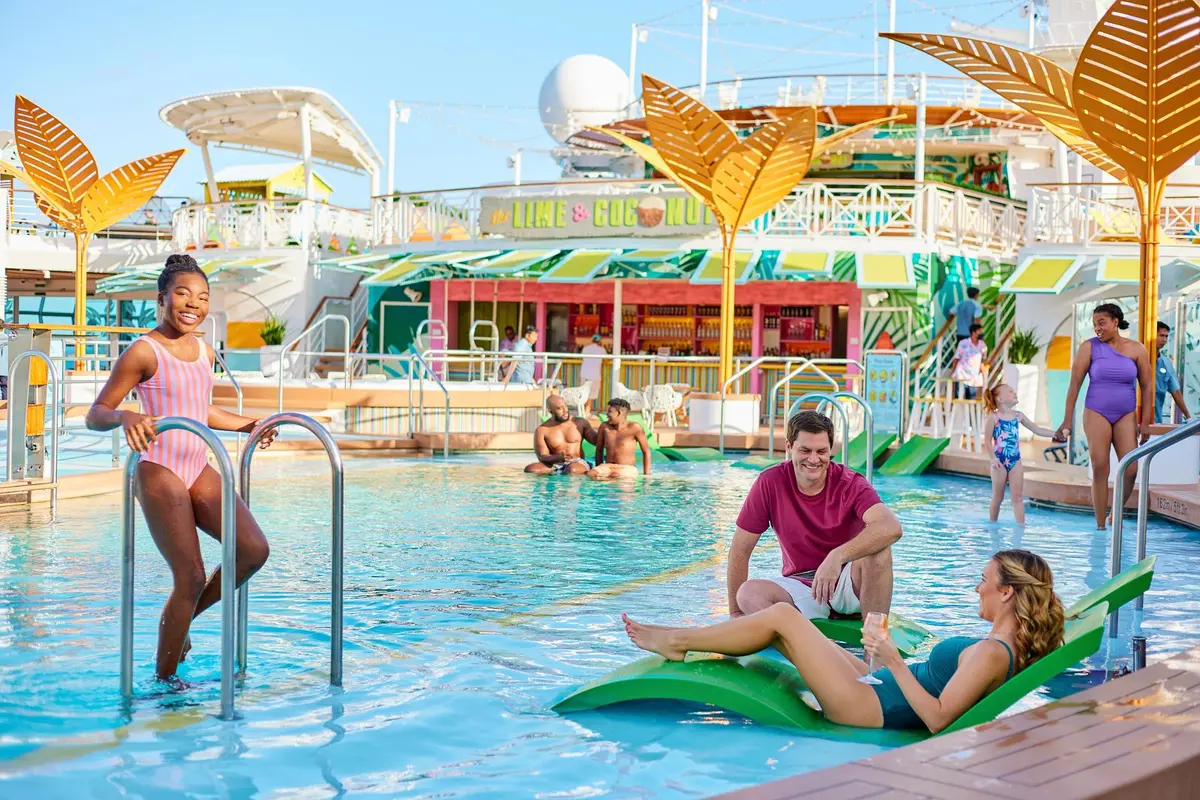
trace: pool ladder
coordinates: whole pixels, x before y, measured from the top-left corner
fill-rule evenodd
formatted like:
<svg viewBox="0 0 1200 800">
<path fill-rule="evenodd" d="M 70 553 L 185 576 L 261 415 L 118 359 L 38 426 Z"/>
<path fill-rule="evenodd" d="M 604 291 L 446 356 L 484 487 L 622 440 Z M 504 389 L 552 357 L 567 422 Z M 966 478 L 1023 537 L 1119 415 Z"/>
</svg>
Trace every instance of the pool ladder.
<svg viewBox="0 0 1200 800">
<path fill-rule="evenodd" d="M 236 531 L 236 499 L 233 466 L 224 444 L 211 429 L 193 420 L 177 416 L 158 420 L 157 431 L 183 430 L 200 437 L 215 457 L 221 481 L 221 525 L 222 537 L 221 582 L 221 691 L 220 720 L 235 720 L 234 689 L 236 649 L 236 674 L 244 674 L 247 661 L 248 619 L 248 581 L 235 593 L 236 559 L 236 536 L 225 536 L 225 532 Z M 240 458 L 240 486 L 242 499 L 249 507 L 251 467 L 254 452 L 267 431 L 285 425 L 296 425 L 312 432 L 324 447 L 332 469 L 331 521 L 332 568 L 331 601 L 330 685 L 342 685 L 343 624 L 344 476 L 340 451 L 328 431 L 309 416 L 291 412 L 281 412 L 266 418 L 249 433 Z M 120 691 L 127 704 L 133 697 L 133 610 L 135 495 L 138 453 L 131 452 L 126 463 L 123 485 L 123 504 L 120 644 L 121 648 Z"/>
</svg>

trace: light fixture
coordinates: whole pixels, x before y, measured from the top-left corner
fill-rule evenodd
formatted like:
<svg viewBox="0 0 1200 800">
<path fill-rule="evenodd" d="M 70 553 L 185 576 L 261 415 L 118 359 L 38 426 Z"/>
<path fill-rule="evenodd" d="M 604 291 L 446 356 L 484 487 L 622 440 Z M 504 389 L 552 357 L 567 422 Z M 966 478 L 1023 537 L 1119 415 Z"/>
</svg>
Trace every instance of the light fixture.
<svg viewBox="0 0 1200 800">
<path fill-rule="evenodd" d="M 866 298 L 869 306 L 873 308 L 877 307 L 889 299 L 889 293 L 886 291 L 882 291 L 868 294 Z"/>
</svg>

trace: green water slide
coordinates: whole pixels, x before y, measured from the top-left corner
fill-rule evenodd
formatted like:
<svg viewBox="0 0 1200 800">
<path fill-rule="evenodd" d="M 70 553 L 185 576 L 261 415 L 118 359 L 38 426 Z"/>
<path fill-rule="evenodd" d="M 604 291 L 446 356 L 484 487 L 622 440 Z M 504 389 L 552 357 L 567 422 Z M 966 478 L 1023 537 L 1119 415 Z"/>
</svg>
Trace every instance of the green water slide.
<svg viewBox="0 0 1200 800">
<path fill-rule="evenodd" d="M 735 658 L 699 654 L 681 662 L 669 662 L 657 656 L 646 657 L 586 685 L 552 706 L 555 712 L 565 714 L 636 700 L 665 699 L 713 705 L 737 713 L 762 724 L 803 730 L 805 736 L 894 747 L 930 738 L 927 730 L 862 729 L 835 724 L 824 718 L 798 672 L 789 663 L 764 656 Z M 1067 623 L 1064 644 L 1014 676 L 981 700 L 942 732 L 948 733 L 991 721 L 1030 692 L 1099 649 L 1108 605 L 1103 602 L 1082 616 Z"/>
<path fill-rule="evenodd" d="M 917 435 L 912 437 L 903 443 L 899 447 L 878 470 L 880 475 L 895 476 L 909 476 L 923 473 L 949 444 L 949 438 L 932 438 Z"/>
<path fill-rule="evenodd" d="M 731 466 L 742 468 L 762 471 L 781 462 L 782 456 L 768 456 L 764 454 L 758 455 L 752 455 L 734 462 Z"/>
<path fill-rule="evenodd" d="M 863 473 L 866 467 L 866 431 L 859 433 L 849 444 L 849 467 L 857 472 Z M 761 471 L 781 462 L 783 456 L 773 457 L 762 454 L 750 456 L 735 462 L 733 466 Z M 896 435 L 876 433 L 873 445 L 875 462 L 879 459 L 896 440 Z M 841 463 L 841 451 L 837 448 L 832 460 Z"/>
<path fill-rule="evenodd" d="M 705 447 L 660 447 L 661 452 L 673 461 L 692 462 L 725 461 L 725 456 L 717 449 Z"/>
</svg>

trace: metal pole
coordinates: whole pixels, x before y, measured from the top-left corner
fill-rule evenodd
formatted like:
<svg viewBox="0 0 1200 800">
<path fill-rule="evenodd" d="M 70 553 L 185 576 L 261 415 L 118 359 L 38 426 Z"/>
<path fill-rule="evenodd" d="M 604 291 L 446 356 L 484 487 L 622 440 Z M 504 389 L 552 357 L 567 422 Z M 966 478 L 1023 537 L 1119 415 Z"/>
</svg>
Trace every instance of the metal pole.
<svg viewBox="0 0 1200 800">
<path fill-rule="evenodd" d="M 203 140 L 201 143 L 202 158 L 208 185 L 209 197 L 209 202 L 215 204 L 221 202 L 218 186 L 212 166 L 207 140 Z M 203 210 L 197 211 L 198 216 L 203 214 Z"/>
<path fill-rule="evenodd" d="M 893 102 L 894 90 L 895 58 L 895 44 L 894 40 L 889 39 L 887 43 L 886 62 L 885 99 L 887 105 L 891 106 Z M 888 33 L 894 33 L 896 29 L 896 0 L 888 0 Z"/>
<path fill-rule="evenodd" d="M 653 430 L 655 418 L 653 402 L 656 377 L 656 357 L 652 355 L 649 361 L 649 409 L 646 410 L 649 412 L 649 426 L 651 431 Z"/>
<path fill-rule="evenodd" d="M 927 86 L 927 76 L 923 72 L 918 75 L 915 129 L 915 158 L 914 181 L 919 183 L 925 180 L 926 153 L 925 138 L 926 134 Z M 918 229 L 923 229 L 918 219 Z"/>
<path fill-rule="evenodd" d="M 47 368 L 50 389 L 53 393 L 53 403 L 47 402 L 50 412 L 50 447 L 51 451 L 50 466 L 51 518 L 57 518 L 57 506 L 58 492 L 57 483 L 59 452 L 59 415 L 57 407 L 61 405 L 65 415 L 63 380 L 56 366 L 48 355 L 37 350 L 26 350 L 9 361 L 9 375 L 15 375 L 18 367 L 26 360 L 37 359 L 43 362 Z M 24 452 L 24 432 L 17 430 L 17 426 L 9 424 L 7 431 L 6 464 L 5 480 L 11 480 L 15 464 L 15 454 L 19 451 Z M 8 342 L 3 342 L 0 347 L 7 347 Z M 14 402 L 10 395 L 10 403 Z M 28 402 L 26 397 L 22 402 Z"/>
<path fill-rule="evenodd" d="M 1146 665 L 1146 637 L 1134 635 L 1131 642 L 1133 669 L 1135 671 L 1144 669 Z"/>
<path fill-rule="evenodd" d="M 414 362 L 413 357 L 410 353 L 408 360 L 408 438 L 413 438 L 414 431 L 413 414 L 413 391 L 414 369 Z"/>
<path fill-rule="evenodd" d="M 873 462 L 874 458 L 873 437 L 873 413 L 866 401 L 861 395 L 847 391 L 837 391 L 832 394 L 836 398 L 844 397 L 854 400 L 862 407 L 864 416 L 864 429 L 866 433 L 866 443 L 865 476 L 869 484 L 873 482 Z M 843 465 L 849 467 L 847 459 L 848 446 L 844 441 L 843 456 Z M 849 429 L 847 425 L 845 438 L 849 439 Z"/>
<path fill-rule="evenodd" d="M 1028 23 L 1027 48 L 1030 52 L 1034 49 L 1035 43 L 1036 16 L 1035 9 L 1035 3 L 1031 0 L 1027 4 L 1026 9 L 1028 13 Z"/>
<path fill-rule="evenodd" d="M 303 162 L 304 186 L 304 198 L 309 201 L 313 200 L 314 187 L 312 161 L 311 134 L 311 108 L 306 104 L 300 108 L 300 116 L 301 151 Z"/>
<path fill-rule="evenodd" d="M 242 498 L 249 506 L 251 466 L 254 453 L 263 436 L 271 429 L 285 425 L 296 425 L 313 433 L 321 443 L 329 459 L 332 473 L 331 490 L 331 600 L 330 685 L 341 686 L 343 678 L 343 645 L 344 507 L 344 470 L 339 448 L 327 430 L 310 417 L 292 411 L 273 415 L 263 420 L 251 431 L 241 457 L 240 469 Z M 238 632 L 238 668 L 244 672 L 247 634 L 246 585 L 243 585 L 241 595 L 243 599 L 239 609 Z"/>
<path fill-rule="evenodd" d="M 700 62 L 699 95 L 699 99 L 702 103 L 706 92 L 707 78 L 708 46 L 709 32 L 710 0 L 701 0 L 702 16 Z"/>
<path fill-rule="evenodd" d="M 638 40 L 638 33 L 639 27 L 636 23 L 631 26 L 631 37 L 629 67 L 628 77 L 629 83 L 629 103 L 631 104 L 635 101 L 636 71 L 636 55 Z"/>
<path fill-rule="evenodd" d="M 388 168 L 387 191 L 390 203 L 395 191 L 395 155 L 396 133 L 396 100 L 389 100 L 388 107 Z"/>
<path fill-rule="evenodd" d="M 1155 452 L 1150 452 L 1146 456 L 1140 468 L 1140 479 L 1137 518 L 1136 563 L 1146 558 L 1150 475 L 1150 471 Z M 1140 611 L 1144 605 L 1144 595 L 1139 594 L 1135 600 L 1135 608 Z M 1114 508 L 1114 515 L 1118 513 Z"/>
<path fill-rule="evenodd" d="M 222 441 L 206 426 L 194 420 L 180 417 L 168 417 L 158 421 L 156 427 L 159 433 L 174 430 L 182 430 L 198 436 L 205 442 L 216 461 L 222 484 L 221 501 L 221 536 L 222 552 L 221 575 L 221 720 L 235 719 L 234 694 L 236 548 L 236 495 L 232 462 Z M 122 541 L 123 549 L 121 614 L 121 690 L 127 701 L 132 695 L 133 584 L 134 526 L 133 496 L 136 485 L 136 467 L 140 455 L 131 451 L 126 464 Z"/>
</svg>

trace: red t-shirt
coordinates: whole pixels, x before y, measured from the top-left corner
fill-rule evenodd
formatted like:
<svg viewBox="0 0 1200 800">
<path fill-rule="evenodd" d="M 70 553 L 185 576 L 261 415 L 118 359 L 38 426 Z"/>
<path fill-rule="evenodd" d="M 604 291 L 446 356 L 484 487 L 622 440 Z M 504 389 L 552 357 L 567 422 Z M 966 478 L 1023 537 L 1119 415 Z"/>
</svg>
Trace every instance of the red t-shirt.
<svg viewBox="0 0 1200 800">
<path fill-rule="evenodd" d="M 867 510 L 881 502 L 877 493 L 863 476 L 837 463 L 829 463 L 826 485 L 817 495 L 804 495 L 796 485 L 794 466 L 790 460 L 785 461 L 762 472 L 753 485 L 737 518 L 737 526 L 751 533 L 762 534 L 769 526 L 775 532 L 783 554 L 782 575 L 788 576 L 818 568 L 830 551 L 854 538 L 865 526 L 863 516 Z"/>
</svg>

